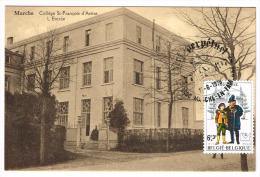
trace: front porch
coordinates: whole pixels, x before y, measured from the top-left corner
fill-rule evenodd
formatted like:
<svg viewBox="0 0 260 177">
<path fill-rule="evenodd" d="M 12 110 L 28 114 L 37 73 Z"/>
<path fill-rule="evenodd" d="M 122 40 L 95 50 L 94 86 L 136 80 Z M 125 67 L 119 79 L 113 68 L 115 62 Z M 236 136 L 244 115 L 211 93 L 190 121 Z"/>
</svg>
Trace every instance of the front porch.
<svg viewBox="0 0 260 177">
<path fill-rule="evenodd" d="M 108 133 L 107 128 L 103 127 L 98 130 L 98 140 L 91 140 L 90 135 L 91 135 L 91 131 L 88 136 L 87 134 L 86 136 L 86 128 L 67 128 L 66 131 L 66 135 L 65 144 L 64 142 L 65 149 L 89 149 L 98 150 L 96 149 L 103 150 L 107 150 L 115 148 L 117 145 L 117 134 L 114 132 L 110 130 L 108 135 Z"/>
</svg>

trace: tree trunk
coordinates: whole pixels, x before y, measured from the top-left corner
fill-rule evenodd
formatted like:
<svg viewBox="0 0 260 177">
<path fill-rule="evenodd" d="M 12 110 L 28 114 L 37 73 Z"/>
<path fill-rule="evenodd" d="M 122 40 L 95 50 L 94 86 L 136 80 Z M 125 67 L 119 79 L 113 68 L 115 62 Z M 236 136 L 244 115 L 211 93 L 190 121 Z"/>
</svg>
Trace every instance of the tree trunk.
<svg viewBox="0 0 260 177">
<path fill-rule="evenodd" d="M 248 154 L 244 154 L 242 153 L 241 152 L 240 157 L 241 171 L 248 171 L 247 155 Z M 237 80 L 237 71 L 235 65 L 235 59 L 233 50 L 231 53 L 232 61 L 231 59 L 232 63 L 231 61 L 232 65 L 232 76 L 233 80 Z"/>
<path fill-rule="evenodd" d="M 170 95 L 170 99 L 168 111 L 168 128 L 166 144 L 166 152 L 170 151 L 169 150 L 169 146 L 170 134 L 171 125 L 172 115 L 173 95 L 174 97 L 173 93 L 174 95 L 172 88 L 172 80 L 171 63 L 171 46 L 169 43 L 168 50 L 168 78 L 169 76 L 168 81 L 168 90 Z"/>
<path fill-rule="evenodd" d="M 168 130 L 167 134 L 166 147 L 166 152 L 170 151 L 169 150 L 169 146 L 170 136 L 171 123 L 172 117 L 172 109 L 173 101 L 170 101 L 169 105 L 168 114 Z"/>
<path fill-rule="evenodd" d="M 247 155 L 248 154 L 240 154 L 241 167 L 241 171 L 248 171 Z"/>
<path fill-rule="evenodd" d="M 40 132 L 40 163 L 42 166 L 45 162 L 45 151 L 46 153 L 45 146 L 45 117 L 46 113 L 45 115 L 46 109 L 46 99 L 43 95 L 42 100 L 42 110 L 41 117 Z"/>
<path fill-rule="evenodd" d="M 49 84 L 47 80 L 48 78 L 49 65 L 50 57 L 50 53 L 48 53 L 47 60 L 44 67 L 43 76 L 43 88 L 41 97 L 42 101 L 42 108 L 41 117 L 40 134 L 40 163 L 41 165 L 45 164 L 46 148 L 45 144 L 46 138 L 46 114 L 49 95 Z"/>
<path fill-rule="evenodd" d="M 123 144 L 124 130 L 119 130 L 118 133 L 118 147 L 120 150 Z"/>
<path fill-rule="evenodd" d="M 236 63 L 236 59 L 234 53 L 235 53 L 235 49 L 232 44 L 231 46 L 230 44 L 230 47 L 231 53 L 229 57 L 230 57 L 231 68 L 231 72 L 233 80 L 237 80 L 238 76 L 237 74 Z"/>
</svg>

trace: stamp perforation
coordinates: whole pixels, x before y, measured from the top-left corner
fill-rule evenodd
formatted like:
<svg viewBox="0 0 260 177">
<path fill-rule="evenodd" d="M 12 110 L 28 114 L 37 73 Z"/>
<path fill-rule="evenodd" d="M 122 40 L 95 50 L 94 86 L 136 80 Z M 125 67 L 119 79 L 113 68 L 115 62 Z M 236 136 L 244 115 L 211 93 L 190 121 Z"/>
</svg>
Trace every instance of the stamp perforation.
<svg viewBox="0 0 260 177">
<path fill-rule="evenodd" d="M 237 81 L 232 81 L 236 84 L 228 93 L 235 96 L 235 90 L 237 93 L 237 87 L 240 87 L 240 95 L 236 96 L 239 98 L 239 103 L 244 103 L 244 98 L 250 97 L 250 107 L 249 116 L 246 116 L 248 112 L 244 112 L 244 108 L 248 107 L 242 105 L 235 106 L 234 114 L 228 113 L 228 120 L 237 120 L 238 124 L 239 124 L 239 128 L 229 127 L 229 130 L 223 129 L 222 134 L 216 135 L 211 134 L 213 133 L 208 133 L 210 128 L 214 127 L 216 125 L 209 125 L 209 123 L 215 123 L 216 119 L 209 118 L 208 105 L 213 103 L 212 102 L 216 103 L 220 101 L 204 102 L 204 108 L 203 112 L 204 116 L 204 122 L 203 129 L 204 127 L 203 144 L 203 152 L 207 154 L 222 153 L 254 153 L 254 115 L 253 104 L 254 106 L 253 97 L 253 81 L 239 80 Z M 226 139 L 226 134 L 223 135 L 223 131 L 231 134 L 227 137 L 231 138 L 231 144 L 224 144 L 223 141 L 219 144 L 221 136 L 222 138 Z M 245 87 L 248 92 L 241 96 L 242 91 L 241 87 Z M 235 114 L 237 110 L 239 114 L 239 107 L 243 108 L 242 109 L 242 115 Z M 215 82 L 215 80 L 208 80 L 203 83 L 204 85 L 211 82 Z M 204 89 L 204 95 L 208 95 L 209 91 L 208 89 Z M 243 114 L 246 118 L 250 119 L 240 120 Z M 217 127 L 220 125 L 224 125 L 223 122 L 220 124 L 216 122 Z M 227 110 L 232 108 L 230 102 Z M 250 138 L 250 143 L 244 139 L 246 138 Z M 229 121 L 231 125 L 235 124 L 236 122 Z M 242 122 L 246 122 L 242 129 Z M 246 88 L 250 86 L 250 91 Z M 244 130 L 242 133 L 240 129 Z M 215 145 L 212 143 L 216 141 Z M 241 138 L 244 133 L 243 139 Z M 212 129 L 210 132 L 214 132 Z M 217 104 L 212 104 L 215 106 Z M 222 117 L 222 122 L 224 120 Z M 234 142 L 236 138 L 236 143 Z M 233 134 L 233 139 L 232 136 L 232 132 Z M 219 99 L 224 100 L 226 99 Z M 227 95 L 224 96 L 227 97 Z M 224 113 L 221 114 L 224 115 Z M 223 81 L 226 82 L 228 81 Z"/>
</svg>

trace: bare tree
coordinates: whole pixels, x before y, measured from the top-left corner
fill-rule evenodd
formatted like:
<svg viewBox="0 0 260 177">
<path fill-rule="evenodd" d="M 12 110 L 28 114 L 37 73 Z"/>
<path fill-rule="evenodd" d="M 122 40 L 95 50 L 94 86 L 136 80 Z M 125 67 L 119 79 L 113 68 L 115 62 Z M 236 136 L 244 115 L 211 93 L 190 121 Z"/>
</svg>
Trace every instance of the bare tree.
<svg viewBox="0 0 260 177">
<path fill-rule="evenodd" d="M 228 80 L 229 79 L 238 80 L 243 79 L 247 80 L 251 78 L 255 75 L 255 27 L 254 29 L 255 21 L 255 14 L 249 13 L 251 9 L 237 8 L 201 8 L 199 9 L 195 9 L 193 15 L 197 17 L 197 19 L 193 18 L 190 14 L 183 12 L 179 12 L 183 15 L 181 17 L 190 25 L 199 31 L 200 35 L 200 39 L 206 40 L 210 38 L 215 40 L 215 43 L 213 47 L 203 48 L 201 44 L 199 44 L 197 50 L 195 51 L 197 55 L 197 60 L 194 62 L 199 65 L 205 65 L 213 70 L 223 78 Z M 215 49 L 220 47 L 218 46 L 222 44 L 224 49 L 229 49 L 224 52 L 220 52 Z"/>
<path fill-rule="evenodd" d="M 160 51 L 153 52 L 152 56 L 155 61 L 152 67 L 149 72 L 154 74 L 153 78 L 155 79 L 155 83 L 150 87 L 146 89 L 146 95 L 154 99 L 152 102 L 162 102 L 168 104 L 168 130 L 169 130 L 166 143 L 166 150 L 169 151 L 169 136 L 172 123 L 172 118 L 173 108 L 174 102 L 181 100 L 191 100 L 193 95 L 193 85 L 194 87 L 193 79 L 194 69 L 189 59 L 185 57 L 185 44 L 180 42 L 173 39 L 172 41 L 165 41 L 165 49 Z"/>
<path fill-rule="evenodd" d="M 47 114 L 48 112 L 47 107 L 49 100 L 51 96 L 51 90 L 57 87 L 56 81 L 65 76 L 64 75 L 64 67 L 72 62 L 68 60 L 67 56 L 68 40 L 61 43 L 58 35 L 56 31 L 50 30 L 50 31 L 42 35 L 35 45 L 30 48 L 29 53 L 27 50 L 27 46 L 24 46 L 25 71 L 24 77 L 27 82 L 26 86 L 28 91 L 32 92 L 38 95 L 41 100 L 42 104 L 42 108 L 40 120 L 40 164 L 44 164 L 46 159 L 46 144 L 48 136 L 50 129 L 54 122 L 54 118 L 49 118 Z"/>
<path fill-rule="evenodd" d="M 223 45 L 223 49 L 228 49 L 224 52 L 216 52 L 217 45 L 212 48 L 205 49 L 200 45 L 197 46 L 197 50 L 193 51 L 198 55 L 194 61 L 195 66 L 207 66 L 209 71 L 210 69 L 213 74 L 217 75 L 227 80 L 237 80 L 244 79 L 248 80 L 255 76 L 255 13 L 255 9 L 243 8 L 196 8 L 191 14 L 180 10 L 181 18 L 199 32 L 201 39 L 214 39 L 216 44 Z M 247 154 L 241 154 L 241 171 L 248 171 L 247 158 Z"/>
</svg>

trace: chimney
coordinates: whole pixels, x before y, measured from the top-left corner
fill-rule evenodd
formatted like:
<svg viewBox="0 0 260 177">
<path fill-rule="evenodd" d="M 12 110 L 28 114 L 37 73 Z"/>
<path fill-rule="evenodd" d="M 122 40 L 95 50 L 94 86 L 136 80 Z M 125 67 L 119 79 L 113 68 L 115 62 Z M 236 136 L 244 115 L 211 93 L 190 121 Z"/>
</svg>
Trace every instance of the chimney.
<svg viewBox="0 0 260 177">
<path fill-rule="evenodd" d="M 9 46 L 13 44 L 14 37 L 8 37 L 7 40 L 7 46 Z"/>
</svg>

